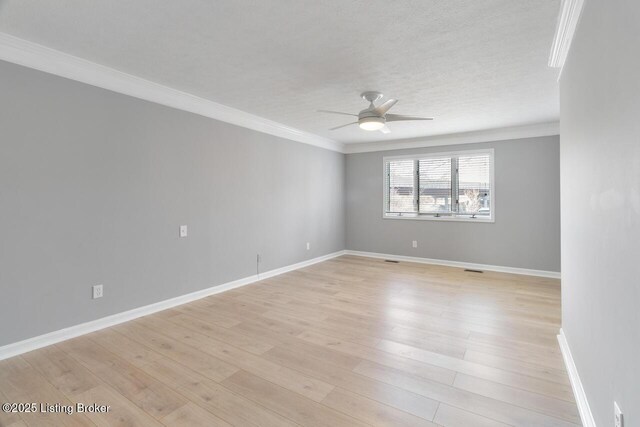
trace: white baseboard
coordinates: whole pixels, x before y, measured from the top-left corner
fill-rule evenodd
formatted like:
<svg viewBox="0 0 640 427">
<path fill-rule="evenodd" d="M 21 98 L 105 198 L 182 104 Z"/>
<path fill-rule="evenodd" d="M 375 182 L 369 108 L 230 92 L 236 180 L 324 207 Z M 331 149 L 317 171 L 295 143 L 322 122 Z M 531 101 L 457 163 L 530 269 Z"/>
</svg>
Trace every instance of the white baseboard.
<svg viewBox="0 0 640 427">
<path fill-rule="evenodd" d="M 89 333 L 180 305 L 194 301 L 205 297 L 241 287 L 259 281 L 321 262 L 343 255 L 345 250 L 333 253 L 255 275 L 166 300 L 112 315 L 21 341 L 0 347 L 0 360 L 5 359 Z"/>
<path fill-rule="evenodd" d="M 566 338 L 562 329 L 561 328 L 557 337 L 571 384 L 581 420 L 584 427 L 596 427 L 596 424 L 590 409 L 587 398 L 576 367 Z"/>
<path fill-rule="evenodd" d="M 427 258 L 367 252 L 360 251 L 346 250 L 344 255 L 350 255 L 375 258 L 409 262 L 447 266 L 470 269 L 483 270 L 515 274 L 560 279 L 560 272 L 547 271 L 501 266 L 480 264 Z"/>
</svg>

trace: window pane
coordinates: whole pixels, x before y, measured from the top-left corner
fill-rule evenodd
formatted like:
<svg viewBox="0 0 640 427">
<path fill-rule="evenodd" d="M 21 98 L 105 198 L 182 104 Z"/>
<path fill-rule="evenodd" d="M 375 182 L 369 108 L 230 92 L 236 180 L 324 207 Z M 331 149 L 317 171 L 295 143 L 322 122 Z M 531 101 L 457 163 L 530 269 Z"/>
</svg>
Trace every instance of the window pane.
<svg viewBox="0 0 640 427">
<path fill-rule="evenodd" d="M 490 202 L 490 156 L 488 154 L 461 156 L 458 159 L 459 213 L 473 214 L 485 216 L 490 216 L 491 209 Z"/>
<path fill-rule="evenodd" d="M 389 212 L 415 212 L 414 201 L 414 160 L 389 161 Z"/>
<path fill-rule="evenodd" d="M 433 158 L 419 160 L 420 196 L 420 206 L 419 208 L 421 213 L 448 213 L 452 211 L 451 171 L 451 158 Z"/>
</svg>

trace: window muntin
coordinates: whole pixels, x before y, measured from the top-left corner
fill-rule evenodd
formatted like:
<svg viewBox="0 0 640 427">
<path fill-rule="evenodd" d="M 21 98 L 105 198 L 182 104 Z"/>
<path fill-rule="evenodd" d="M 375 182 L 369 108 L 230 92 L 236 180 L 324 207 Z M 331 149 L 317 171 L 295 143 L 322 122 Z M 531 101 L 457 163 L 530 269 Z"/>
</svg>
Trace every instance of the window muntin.
<svg viewBox="0 0 640 427">
<path fill-rule="evenodd" d="M 385 201 L 384 216 L 390 218 L 432 219 L 436 218 L 469 220 L 492 221 L 494 217 L 493 206 L 493 150 L 450 152 L 410 156 L 384 157 L 385 178 Z"/>
</svg>

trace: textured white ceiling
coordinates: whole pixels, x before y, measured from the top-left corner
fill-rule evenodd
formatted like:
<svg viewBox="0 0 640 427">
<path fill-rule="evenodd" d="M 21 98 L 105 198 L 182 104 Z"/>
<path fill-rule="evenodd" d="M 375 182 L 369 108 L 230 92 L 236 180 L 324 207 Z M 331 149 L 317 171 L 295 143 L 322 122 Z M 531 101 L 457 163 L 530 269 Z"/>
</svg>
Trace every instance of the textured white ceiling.
<svg viewBox="0 0 640 427">
<path fill-rule="evenodd" d="M 555 29 L 560 0 L 367 0 L 261 0 L 55 0 L 0 0 L 0 31 L 309 132 L 347 143 L 410 138 L 553 121 L 559 117 L 557 72 L 546 65 Z M 366 132 L 355 126 L 331 132 L 326 129 L 348 122 L 350 118 L 316 113 L 316 109 L 330 109 L 356 113 L 367 105 L 358 96 L 364 90 L 377 90 L 400 100 L 392 113 L 433 116 L 434 122 L 390 123 L 392 133 Z"/>
</svg>

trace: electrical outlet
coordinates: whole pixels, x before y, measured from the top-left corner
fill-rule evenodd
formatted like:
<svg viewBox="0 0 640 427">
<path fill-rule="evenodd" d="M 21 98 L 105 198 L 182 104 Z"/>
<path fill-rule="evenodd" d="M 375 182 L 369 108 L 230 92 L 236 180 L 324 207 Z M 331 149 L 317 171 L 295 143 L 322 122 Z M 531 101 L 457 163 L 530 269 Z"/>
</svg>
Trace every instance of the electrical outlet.
<svg viewBox="0 0 640 427">
<path fill-rule="evenodd" d="M 615 423 L 615 427 L 624 427 L 624 418 L 622 412 L 619 407 L 617 403 L 617 402 L 614 401 L 614 407 Z"/>
<path fill-rule="evenodd" d="M 413 248 L 417 248 L 418 247 L 418 243 L 417 240 L 413 240 L 412 245 Z"/>
<path fill-rule="evenodd" d="M 92 291 L 93 299 L 95 299 L 103 297 L 103 285 L 101 284 L 97 285 L 95 285 L 92 287 Z"/>
<path fill-rule="evenodd" d="M 182 239 L 182 237 L 187 237 L 188 233 L 188 229 L 187 225 L 181 225 L 179 228 L 179 235 Z"/>
<path fill-rule="evenodd" d="M 306 245 L 306 249 L 309 250 L 310 250 L 310 242 L 307 242 Z"/>
</svg>

